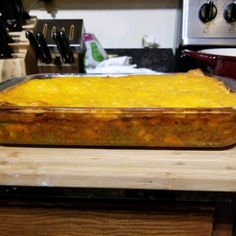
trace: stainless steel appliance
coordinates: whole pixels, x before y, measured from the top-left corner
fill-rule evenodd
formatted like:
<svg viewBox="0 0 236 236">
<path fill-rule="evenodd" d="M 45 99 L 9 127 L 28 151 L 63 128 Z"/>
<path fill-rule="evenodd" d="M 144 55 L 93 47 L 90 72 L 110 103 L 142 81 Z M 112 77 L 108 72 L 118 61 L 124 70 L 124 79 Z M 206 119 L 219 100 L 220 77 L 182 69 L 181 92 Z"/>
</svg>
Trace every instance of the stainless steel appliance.
<svg viewBox="0 0 236 236">
<path fill-rule="evenodd" d="M 185 71 L 189 69 L 197 67 L 196 63 L 193 59 L 182 57 L 184 56 L 180 52 L 184 49 L 198 50 L 207 48 L 230 47 L 236 47 L 236 0 L 213 0 L 209 1 L 203 0 L 183 0 L 182 11 L 182 24 L 180 44 L 176 51 L 176 71 Z M 205 65 L 201 65 L 202 67 Z"/>
<path fill-rule="evenodd" d="M 236 1 L 228 0 L 215 0 L 211 1 L 197 0 L 183 0 L 182 35 L 182 45 L 207 45 L 236 45 Z"/>
</svg>

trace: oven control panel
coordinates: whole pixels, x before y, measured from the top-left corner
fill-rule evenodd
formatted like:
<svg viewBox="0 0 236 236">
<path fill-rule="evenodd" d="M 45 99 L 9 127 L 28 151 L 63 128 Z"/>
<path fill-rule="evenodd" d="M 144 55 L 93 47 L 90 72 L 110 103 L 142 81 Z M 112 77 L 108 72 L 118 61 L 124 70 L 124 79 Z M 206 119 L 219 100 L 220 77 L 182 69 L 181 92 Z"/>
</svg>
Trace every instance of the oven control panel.
<svg viewBox="0 0 236 236">
<path fill-rule="evenodd" d="M 204 0 L 183 0 L 182 17 L 182 45 L 236 45 L 236 0 L 212 0 L 208 1 Z"/>
</svg>

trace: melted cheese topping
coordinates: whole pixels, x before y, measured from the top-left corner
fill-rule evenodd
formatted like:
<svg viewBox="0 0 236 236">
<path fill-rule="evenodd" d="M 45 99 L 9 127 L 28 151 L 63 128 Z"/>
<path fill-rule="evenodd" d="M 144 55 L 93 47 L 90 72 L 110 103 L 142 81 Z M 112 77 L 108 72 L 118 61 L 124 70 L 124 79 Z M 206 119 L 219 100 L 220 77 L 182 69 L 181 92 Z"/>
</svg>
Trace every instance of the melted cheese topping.
<svg viewBox="0 0 236 236">
<path fill-rule="evenodd" d="M 231 93 L 223 84 L 214 78 L 208 77 L 197 71 L 192 71 L 185 74 L 163 75 L 133 75 L 121 77 L 76 77 L 41 79 L 37 79 L 29 80 L 17 86 L 0 93 L 0 103 L 22 106 L 42 106 L 65 107 L 117 107 L 121 108 L 134 107 L 166 107 L 183 108 L 226 107 L 236 107 L 236 93 Z"/>
</svg>

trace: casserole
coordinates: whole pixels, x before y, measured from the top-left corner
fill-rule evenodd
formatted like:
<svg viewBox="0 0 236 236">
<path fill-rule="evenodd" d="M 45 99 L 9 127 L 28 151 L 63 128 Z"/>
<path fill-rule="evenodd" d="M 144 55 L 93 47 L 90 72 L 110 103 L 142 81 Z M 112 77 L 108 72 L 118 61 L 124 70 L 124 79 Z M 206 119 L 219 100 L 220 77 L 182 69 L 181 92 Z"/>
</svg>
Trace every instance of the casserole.
<svg viewBox="0 0 236 236">
<path fill-rule="evenodd" d="M 88 146 L 131 147 L 182 147 L 186 148 L 207 147 L 227 147 L 236 143 L 236 111 L 235 107 L 212 108 L 186 108 L 130 107 L 123 108 L 101 107 L 74 107 L 30 106 L 19 106 L 3 104 L 0 107 L 0 143 L 5 144 L 44 145 L 65 145 Z M 29 76 L 4 82 L 0 86 L 0 90 L 5 90 L 10 87 L 21 83 L 27 80 L 32 80 L 36 78 L 64 77 L 68 76 L 79 77 L 83 75 L 75 74 L 71 75 L 45 74 Z M 218 78 L 232 88 L 236 85 L 236 81 L 228 78 Z"/>
</svg>

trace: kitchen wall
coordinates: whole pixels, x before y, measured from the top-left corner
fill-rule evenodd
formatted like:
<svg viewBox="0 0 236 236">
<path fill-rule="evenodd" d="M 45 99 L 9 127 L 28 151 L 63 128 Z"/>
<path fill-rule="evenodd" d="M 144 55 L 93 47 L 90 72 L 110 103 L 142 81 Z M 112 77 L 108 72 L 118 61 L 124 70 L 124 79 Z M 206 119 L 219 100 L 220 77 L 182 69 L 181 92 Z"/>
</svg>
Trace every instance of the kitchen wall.
<svg viewBox="0 0 236 236">
<path fill-rule="evenodd" d="M 84 19 L 85 27 L 86 31 L 94 33 L 105 48 L 142 48 L 142 38 L 147 34 L 158 40 L 160 48 L 176 48 L 178 43 L 180 26 L 180 5 L 179 0 L 169 0 L 165 1 L 157 0 L 119 0 L 121 1 L 103 0 L 99 1 L 93 0 L 86 0 L 86 2 L 75 0 L 61 0 L 51 5 L 46 6 L 50 13 L 57 9 L 55 17 L 59 19 L 62 18 L 68 19 L 73 18 L 80 18 Z M 35 5 L 29 14 L 38 16 L 38 18 L 51 18 L 52 16 L 45 9 L 45 5 L 41 3 Z M 29 0 L 25 2 L 26 7 L 33 6 Z"/>
</svg>

